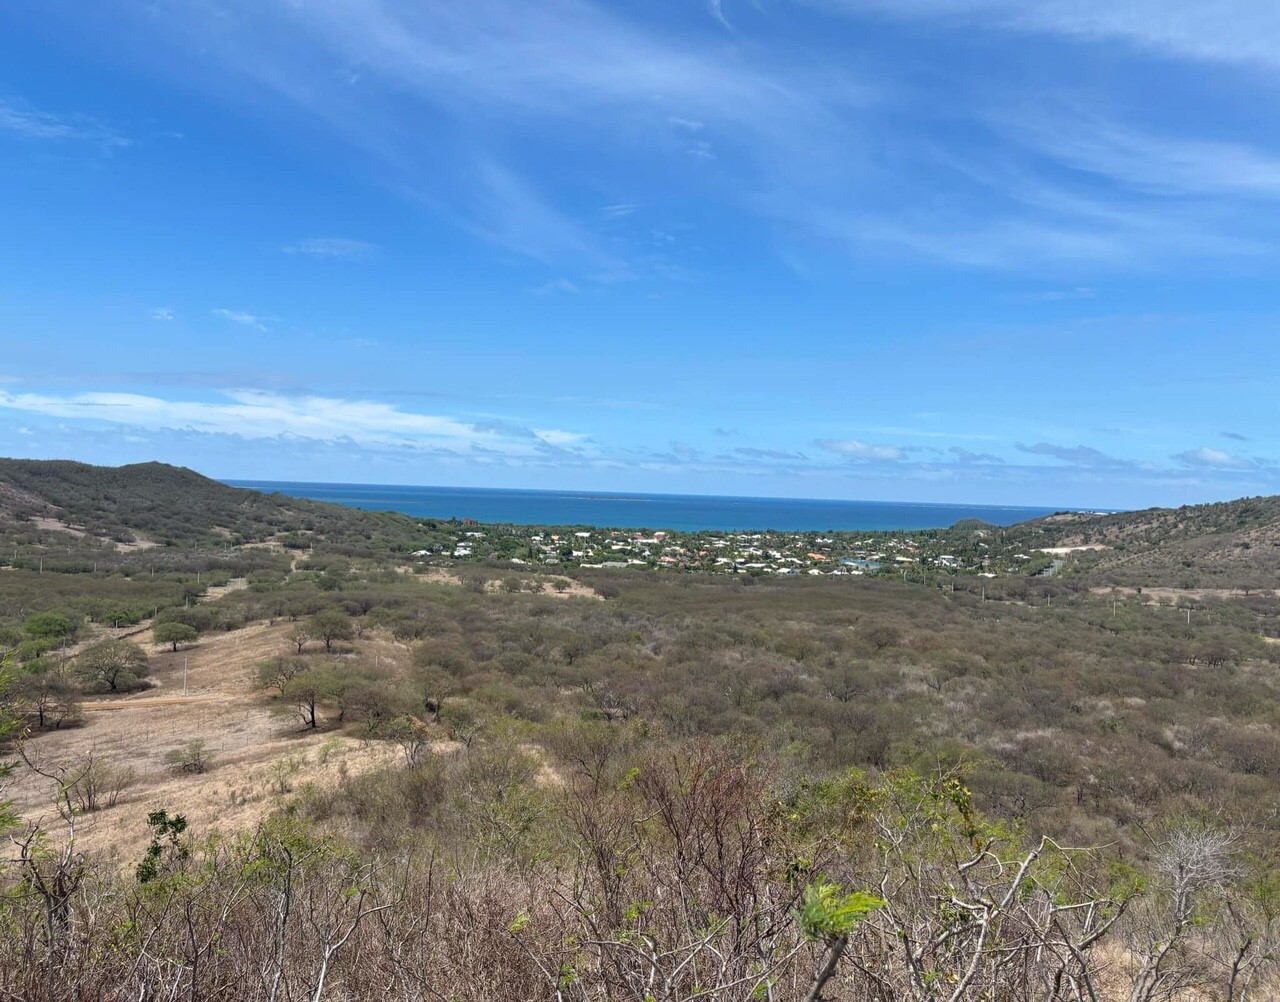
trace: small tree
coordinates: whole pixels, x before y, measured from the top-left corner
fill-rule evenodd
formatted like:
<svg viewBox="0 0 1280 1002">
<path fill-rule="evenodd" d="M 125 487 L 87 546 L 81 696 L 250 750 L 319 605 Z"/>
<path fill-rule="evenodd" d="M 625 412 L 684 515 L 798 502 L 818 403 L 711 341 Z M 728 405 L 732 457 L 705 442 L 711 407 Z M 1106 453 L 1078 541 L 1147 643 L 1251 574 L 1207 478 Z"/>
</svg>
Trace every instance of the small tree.
<svg viewBox="0 0 1280 1002">
<path fill-rule="evenodd" d="M 143 680 L 148 673 L 148 657 L 138 645 L 123 639 L 107 639 L 90 646 L 76 660 L 76 674 L 87 684 L 110 691 L 126 691 L 143 687 Z"/>
<path fill-rule="evenodd" d="M 95 750 L 91 750 L 79 761 L 64 770 L 61 780 L 66 799 L 78 813 L 90 813 L 115 806 L 122 794 L 136 782 L 136 773 L 129 766 L 119 766 Z"/>
<path fill-rule="evenodd" d="M 190 856 L 189 840 L 183 837 L 187 827 L 186 817 L 180 814 L 169 815 L 166 810 L 162 809 L 150 813 L 146 820 L 153 836 L 135 870 L 137 881 L 142 884 L 148 883 L 160 877 L 168 870 L 182 865 Z"/>
<path fill-rule="evenodd" d="M 283 696 L 287 684 L 293 679 L 309 670 L 310 666 L 306 660 L 295 657 L 278 656 L 260 663 L 258 670 L 259 683 L 265 688 L 276 688 Z"/>
<path fill-rule="evenodd" d="M 212 766 L 212 757 L 206 743 L 202 740 L 194 740 L 179 748 L 166 753 L 165 758 L 175 772 L 193 774 L 205 774 Z"/>
<path fill-rule="evenodd" d="M 58 642 L 73 636 L 76 631 L 75 623 L 68 617 L 58 613 L 44 612 L 31 615 L 23 622 L 22 633 L 25 639 L 39 641 L 48 641 L 51 646 L 56 646 Z"/>
<path fill-rule="evenodd" d="M 307 625 L 313 635 L 324 642 L 326 651 L 330 653 L 334 640 L 351 640 L 354 636 L 354 628 L 349 616 L 337 609 L 326 609 L 317 613 L 310 618 Z"/>
<path fill-rule="evenodd" d="M 56 667 L 44 671 L 23 673 L 13 680 L 10 692 L 18 710 L 36 723 L 40 729 L 61 727 L 65 724 L 78 723 L 81 717 L 79 693 L 72 679 L 63 671 Z"/>
<path fill-rule="evenodd" d="M 290 630 L 290 632 L 286 635 L 288 640 L 295 645 L 297 654 L 301 655 L 306 644 L 313 639 L 313 634 L 306 625 L 300 624 Z"/>
<path fill-rule="evenodd" d="M 339 678 L 328 671 L 313 669 L 295 676 L 285 683 L 282 692 L 285 699 L 292 703 L 302 720 L 305 729 L 318 729 L 320 705 L 340 694 L 343 686 Z"/>
<path fill-rule="evenodd" d="M 170 644 L 173 652 L 176 652 L 180 643 L 189 643 L 194 642 L 198 635 L 197 629 L 184 623 L 176 622 L 165 622 L 156 625 L 153 630 L 153 640 L 159 644 Z"/>
<path fill-rule="evenodd" d="M 420 763 L 430 751 L 430 740 L 428 728 L 419 720 L 411 715 L 406 714 L 397 717 L 378 729 L 378 735 L 385 740 L 396 742 L 404 755 L 406 766 L 410 768 Z"/>
</svg>

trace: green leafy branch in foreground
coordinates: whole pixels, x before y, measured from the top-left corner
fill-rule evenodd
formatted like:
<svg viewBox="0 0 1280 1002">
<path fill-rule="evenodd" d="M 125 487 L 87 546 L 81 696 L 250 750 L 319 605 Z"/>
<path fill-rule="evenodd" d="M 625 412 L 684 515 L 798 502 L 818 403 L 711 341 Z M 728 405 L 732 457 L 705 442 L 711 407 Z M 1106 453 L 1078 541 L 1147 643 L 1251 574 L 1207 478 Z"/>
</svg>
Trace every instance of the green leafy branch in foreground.
<svg viewBox="0 0 1280 1002">
<path fill-rule="evenodd" d="M 859 922 L 887 904 L 884 900 L 862 892 L 845 893 L 840 885 L 823 881 L 806 886 L 802 901 L 796 917 L 801 930 L 808 939 L 825 943 L 826 951 L 805 1001 L 814 1002 L 822 998 L 822 990 L 833 974 L 848 944 L 849 936 Z"/>
</svg>

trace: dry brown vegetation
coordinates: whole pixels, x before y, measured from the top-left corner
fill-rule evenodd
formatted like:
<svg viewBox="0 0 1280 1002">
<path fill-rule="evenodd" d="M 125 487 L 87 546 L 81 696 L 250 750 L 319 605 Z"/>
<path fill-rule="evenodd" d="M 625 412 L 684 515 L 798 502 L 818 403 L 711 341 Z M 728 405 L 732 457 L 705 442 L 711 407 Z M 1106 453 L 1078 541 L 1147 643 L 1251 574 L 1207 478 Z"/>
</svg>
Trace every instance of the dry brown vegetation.
<svg viewBox="0 0 1280 1002">
<path fill-rule="evenodd" d="M 828 580 L 600 572 L 553 576 L 478 565 L 419 573 L 392 545 L 401 523 L 341 514 L 331 549 L 311 515 L 248 502 L 249 519 L 281 518 L 270 539 L 233 547 L 229 529 L 177 528 L 164 508 L 138 516 L 112 501 L 103 524 L 201 541 L 135 551 L 19 521 L 6 529 L 15 555 L 0 582 L 0 637 L 10 653 L 9 717 L 26 730 L 8 789 L 15 813 L 0 905 L 0 993 L 21 999 L 482 1000 L 942 1001 L 1274 999 L 1280 935 L 1280 645 L 1280 597 L 1219 572 L 1198 585 L 1101 583 L 1089 550 L 1057 578 Z M 108 692 L 84 663 L 110 639 L 146 652 L 126 691 Z M 216 491 L 210 509 L 230 518 L 244 499 Z M 183 624 L 185 640 L 151 643 L 163 624 Z M 69 509 L 94 511 L 92 491 Z"/>
</svg>

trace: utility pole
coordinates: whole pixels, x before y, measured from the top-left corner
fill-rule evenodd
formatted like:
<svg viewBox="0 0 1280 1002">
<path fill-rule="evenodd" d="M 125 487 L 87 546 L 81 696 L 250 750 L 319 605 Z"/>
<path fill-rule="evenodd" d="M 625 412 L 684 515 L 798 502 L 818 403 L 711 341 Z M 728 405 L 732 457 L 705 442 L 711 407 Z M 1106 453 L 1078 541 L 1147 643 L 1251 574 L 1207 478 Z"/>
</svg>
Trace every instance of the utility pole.
<svg viewBox="0 0 1280 1002">
<path fill-rule="evenodd" d="M 188 694 L 188 667 L 189 657 L 184 654 L 183 688 L 183 692 L 184 696 Z"/>
</svg>

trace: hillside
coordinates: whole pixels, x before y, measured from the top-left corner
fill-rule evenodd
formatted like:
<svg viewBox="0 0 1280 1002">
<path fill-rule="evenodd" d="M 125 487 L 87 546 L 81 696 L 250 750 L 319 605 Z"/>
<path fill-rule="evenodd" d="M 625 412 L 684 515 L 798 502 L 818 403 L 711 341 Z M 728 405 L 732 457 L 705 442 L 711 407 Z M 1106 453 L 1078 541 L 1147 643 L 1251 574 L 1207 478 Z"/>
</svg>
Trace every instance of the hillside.
<svg viewBox="0 0 1280 1002">
<path fill-rule="evenodd" d="M 1183 588 L 1263 589 L 1280 587 L 1280 497 L 1271 496 L 1176 508 L 1156 508 L 1105 515 L 1061 513 L 1011 527 L 1006 533 L 1008 541 L 1037 548 L 1083 548 L 1073 554 L 1070 570 L 1097 584 Z"/>
<path fill-rule="evenodd" d="M 34 526 L 90 539 L 129 544 L 173 545 L 271 543 L 300 548 L 322 538 L 330 548 L 393 551 L 424 538 L 417 521 L 395 513 L 366 513 L 328 504 L 231 487 L 184 468 L 154 462 L 109 468 L 74 462 L 0 459 L 0 524 Z"/>
<path fill-rule="evenodd" d="M 559 564 L 560 544 L 535 544 L 545 526 L 487 526 L 483 541 L 466 538 L 461 524 L 417 519 L 391 512 L 376 513 L 225 485 L 186 469 L 155 463 L 103 468 L 74 462 L 0 459 L 0 547 L 39 544 L 40 534 L 63 533 L 62 560 L 64 565 L 121 560 L 139 549 L 161 547 L 170 563 L 177 552 L 201 547 L 312 550 L 345 556 L 405 555 L 420 551 L 471 562 L 528 560 L 537 550 Z M 1044 573 L 1053 557 L 1053 574 L 1092 587 L 1158 587 L 1170 589 L 1267 590 L 1280 587 L 1280 497 L 1261 497 L 1172 509 L 1157 508 L 1106 515 L 1065 512 L 1004 528 L 966 521 L 947 529 L 915 533 L 835 533 L 837 549 L 824 549 L 813 534 L 772 534 L 751 553 L 777 546 L 804 560 L 816 547 L 826 554 L 807 564 L 811 572 L 847 553 L 862 558 L 863 537 L 874 537 L 894 561 L 885 572 L 896 574 L 909 554 L 923 583 L 949 574 L 990 570 L 1002 577 Z M 660 560 L 660 552 L 651 553 L 650 566 L 689 570 L 726 570 L 710 558 L 725 555 L 715 533 L 667 533 L 676 554 L 702 551 L 709 559 Z M 614 533 L 592 552 L 609 557 L 627 537 Z M 960 567 L 935 559 L 941 553 L 960 554 Z M 1038 550 L 1050 555 L 1028 560 Z"/>
<path fill-rule="evenodd" d="M 234 489 L 180 469 L 0 461 L 0 723 L 11 738 L 0 759 L 16 762 L 0 812 L 15 840 L 0 883 L 0 991 L 17 998 L 225 998 L 275 1000 L 323 997 L 315 972 L 328 964 L 332 998 L 400 1002 L 444 995 L 468 1002 L 581 1002 L 656 996 L 676 1001 L 1124 998 L 1171 1002 L 1276 997 L 1280 858 L 1280 596 L 1230 593 L 1185 610 L 1094 582 L 1103 561 L 1152 581 L 1182 553 L 1222 554 L 1234 576 L 1242 538 L 1256 552 L 1274 525 L 1269 501 L 1100 517 L 1060 516 L 1024 525 L 876 535 L 864 545 L 885 551 L 886 575 L 823 574 L 824 553 L 804 575 L 533 563 L 538 528 L 429 523 Z M 1059 558 L 1021 553 L 1052 546 L 1105 545 Z M 1159 994 L 1136 992 L 1152 963 L 1164 972 Z M 713 536 L 669 536 L 691 553 Z M 434 538 L 450 548 L 418 554 Z"/>
</svg>

